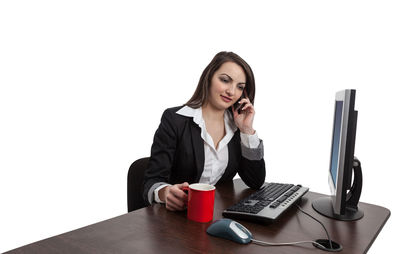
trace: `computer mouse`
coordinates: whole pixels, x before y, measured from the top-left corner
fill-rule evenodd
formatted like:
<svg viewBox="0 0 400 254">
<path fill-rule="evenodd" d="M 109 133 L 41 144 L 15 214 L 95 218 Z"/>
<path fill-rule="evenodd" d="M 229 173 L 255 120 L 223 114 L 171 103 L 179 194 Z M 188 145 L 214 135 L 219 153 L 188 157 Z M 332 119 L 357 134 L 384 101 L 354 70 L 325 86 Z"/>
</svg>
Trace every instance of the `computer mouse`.
<svg viewBox="0 0 400 254">
<path fill-rule="evenodd" d="M 250 231 L 242 225 L 239 223 L 230 219 L 224 219 L 226 218 L 215 221 L 212 225 L 208 226 L 207 233 L 210 234 L 210 235 L 226 239 L 242 244 L 245 244 L 250 243 L 253 237 Z"/>
</svg>

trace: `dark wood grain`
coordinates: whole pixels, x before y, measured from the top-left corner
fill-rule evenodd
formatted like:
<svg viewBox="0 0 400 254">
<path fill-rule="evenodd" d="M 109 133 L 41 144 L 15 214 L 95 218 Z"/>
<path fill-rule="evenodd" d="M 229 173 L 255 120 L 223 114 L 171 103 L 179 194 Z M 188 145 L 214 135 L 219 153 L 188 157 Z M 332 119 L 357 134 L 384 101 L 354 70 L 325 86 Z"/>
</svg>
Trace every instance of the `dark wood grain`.
<svg viewBox="0 0 400 254">
<path fill-rule="evenodd" d="M 206 229 L 213 222 L 205 223 L 199 223 L 187 220 L 185 212 L 169 212 L 161 205 L 155 205 L 145 208 L 104 221 L 24 246 L 6 253 L 145 253 L 275 253 L 326 253 L 308 244 L 300 246 L 266 247 L 253 244 L 242 245 L 223 239 L 213 237 L 206 234 Z M 324 217 L 315 212 L 311 206 L 311 201 L 323 195 L 309 191 L 304 197 L 301 204 L 305 210 L 322 221 L 331 235 L 332 239 L 342 244 L 343 249 L 342 253 L 366 253 L 390 215 L 390 211 L 385 208 L 369 204 L 361 203 L 360 207 L 365 214 L 363 219 L 353 222 L 347 222 L 332 220 Z M 252 232 L 255 239 L 272 242 L 282 242 L 306 240 L 314 240 L 320 238 L 326 238 L 325 233 L 320 225 L 294 208 L 289 211 L 273 224 L 260 224 L 244 221 L 239 221 Z M 215 203 L 214 220 L 220 219 L 223 210 L 253 192 L 244 185 L 240 179 L 217 186 Z"/>
</svg>

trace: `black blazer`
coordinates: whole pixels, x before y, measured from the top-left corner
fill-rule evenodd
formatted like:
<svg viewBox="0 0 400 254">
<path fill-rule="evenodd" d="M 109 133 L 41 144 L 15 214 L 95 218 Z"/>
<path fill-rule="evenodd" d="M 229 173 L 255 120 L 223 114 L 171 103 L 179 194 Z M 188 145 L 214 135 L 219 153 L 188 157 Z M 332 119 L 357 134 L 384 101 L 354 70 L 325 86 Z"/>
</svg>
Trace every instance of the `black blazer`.
<svg viewBox="0 0 400 254">
<path fill-rule="evenodd" d="M 201 128 L 194 122 L 192 117 L 183 116 L 176 113 L 181 107 L 170 108 L 164 111 L 160 124 L 154 136 L 154 140 L 151 150 L 151 155 L 148 166 L 145 172 L 144 181 L 143 196 L 146 202 L 149 202 L 148 197 L 148 192 L 154 184 L 161 182 L 166 182 L 171 184 L 184 183 L 182 182 L 194 183 L 198 182 L 202 174 L 204 167 L 204 142 L 201 136 Z M 250 187 L 255 189 L 259 189 L 265 181 L 265 164 L 264 159 L 256 160 L 249 160 L 243 157 L 241 150 L 240 130 L 238 129 L 228 144 L 229 161 L 225 171 L 218 183 L 230 180 L 238 173 L 244 182 Z"/>
</svg>

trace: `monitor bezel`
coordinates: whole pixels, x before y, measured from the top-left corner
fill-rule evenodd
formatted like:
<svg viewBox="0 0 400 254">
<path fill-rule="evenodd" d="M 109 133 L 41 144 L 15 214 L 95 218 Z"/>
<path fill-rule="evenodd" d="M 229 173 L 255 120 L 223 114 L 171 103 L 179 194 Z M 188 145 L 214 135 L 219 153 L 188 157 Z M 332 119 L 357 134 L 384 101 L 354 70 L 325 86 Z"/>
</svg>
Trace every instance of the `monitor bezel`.
<svg viewBox="0 0 400 254">
<path fill-rule="evenodd" d="M 355 130 L 352 130 L 353 126 L 353 121 L 357 121 L 351 117 L 354 117 L 354 112 L 355 90 L 348 89 L 337 92 L 335 97 L 333 126 L 330 159 L 328 179 L 332 196 L 332 205 L 333 209 L 336 214 L 344 214 L 345 210 L 347 189 L 350 188 L 351 182 L 352 167 L 354 156 L 354 144 L 349 143 L 356 141 L 350 136 L 355 135 Z M 343 101 L 341 122 L 340 129 L 338 160 L 336 174 L 336 186 L 335 186 L 331 171 L 332 157 L 334 137 L 335 118 L 337 113 L 336 108 L 337 101 Z"/>
</svg>

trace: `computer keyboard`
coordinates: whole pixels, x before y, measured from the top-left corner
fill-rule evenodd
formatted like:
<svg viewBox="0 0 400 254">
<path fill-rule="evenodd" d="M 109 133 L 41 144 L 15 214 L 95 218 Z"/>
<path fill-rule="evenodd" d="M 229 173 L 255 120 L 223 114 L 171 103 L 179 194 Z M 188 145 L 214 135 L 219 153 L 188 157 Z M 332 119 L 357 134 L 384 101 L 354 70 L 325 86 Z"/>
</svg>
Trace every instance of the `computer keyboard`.
<svg viewBox="0 0 400 254">
<path fill-rule="evenodd" d="M 301 199 L 304 194 L 308 192 L 309 188 L 303 187 L 300 185 L 273 183 L 265 183 L 262 188 L 249 196 L 223 211 L 223 216 L 234 219 L 238 219 L 258 221 L 272 222 L 277 219 L 294 204 Z"/>
</svg>

